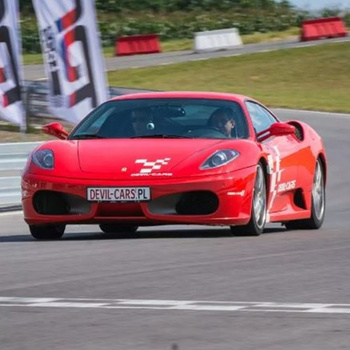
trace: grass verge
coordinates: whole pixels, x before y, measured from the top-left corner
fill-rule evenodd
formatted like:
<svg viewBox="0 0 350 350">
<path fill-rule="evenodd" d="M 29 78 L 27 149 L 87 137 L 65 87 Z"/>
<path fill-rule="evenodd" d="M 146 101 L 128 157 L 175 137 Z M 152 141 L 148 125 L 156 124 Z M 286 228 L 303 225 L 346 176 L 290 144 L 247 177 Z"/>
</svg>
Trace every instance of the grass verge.
<svg viewBox="0 0 350 350">
<path fill-rule="evenodd" d="M 350 112 L 350 86 L 349 82 L 350 72 L 350 43 L 331 43 L 318 46 L 258 53 L 246 55 L 221 58 L 155 67 L 115 71 L 109 73 L 109 85 L 128 87 L 137 87 L 141 89 L 170 90 L 189 90 L 234 92 L 249 95 L 259 100 L 268 106 L 339 112 Z"/>
</svg>

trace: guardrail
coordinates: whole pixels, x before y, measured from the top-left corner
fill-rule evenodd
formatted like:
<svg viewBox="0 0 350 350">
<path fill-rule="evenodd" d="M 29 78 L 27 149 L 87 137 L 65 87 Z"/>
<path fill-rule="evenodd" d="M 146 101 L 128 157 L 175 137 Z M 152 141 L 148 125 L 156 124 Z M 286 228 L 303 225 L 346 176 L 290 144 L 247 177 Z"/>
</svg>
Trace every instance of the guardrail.
<svg viewBox="0 0 350 350">
<path fill-rule="evenodd" d="M 0 209 L 4 209 L 14 207 L 20 207 L 21 201 L 21 192 L 20 183 L 21 179 L 20 174 L 26 163 L 29 154 L 34 148 L 41 144 L 41 142 L 24 142 L 22 143 L 14 143 L 0 144 Z"/>
<path fill-rule="evenodd" d="M 27 119 L 27 124 L 31 124 L 35 120 L 39 120 L 45 117 L 52 117 L 48 110 L 48 103 L 49 87 L 47 81 L 26 81 L 24 85 L 24 94 L 26 97 L 24 102 L 26 111 Z M 109 89 L 109 93 L 110 97 L 119 96 L 126 93 L 125 91 L 126 89 L 110 86 Z M 127 89 L 132 91 L 134 89 Z"/>
</svg>

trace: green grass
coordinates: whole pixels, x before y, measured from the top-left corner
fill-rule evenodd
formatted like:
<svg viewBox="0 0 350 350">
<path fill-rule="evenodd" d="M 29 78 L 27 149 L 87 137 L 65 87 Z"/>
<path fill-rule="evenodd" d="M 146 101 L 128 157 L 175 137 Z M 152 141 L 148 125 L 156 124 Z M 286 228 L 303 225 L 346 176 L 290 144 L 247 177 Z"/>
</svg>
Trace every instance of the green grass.
<svg viewBox="0 0 350 350">
<path fill-rule="evenodd" d="M 23 64 L 27 65 L 34 64 L 42 64 L 43 62 L 42 54 L 41 53 L 39 54 L 24 54 L 23 57 Z"/>
<path fill-rule="evenodd" d="M 350 73 L 350 43 L 330 43 L 312 47 L 283 50 L 207 60 L 147 68 L 113 71 L 108 74 L 110 85 L 145 89 L 166 90 L 192 90 L 234 92 L 244 94 L 255 98 L 268 106 L 340 112 L 350 112 L 350 85 L 349 81 Z"/>
<path fill-rule="evenodd" d="M 350 43 L 334 43 L 312 47 L 284 50 L 217 59 L 164 66 L 116 71 L 108 73 L 110 85 L 137 88 L 164 90 L 198 90 L 234 92 L 245 94 L 254 97 L 269 106 L 350 113 L 350 86 L 349 82 L 350 72 Z M 242 37 L 244 43 L 260 42 L 286 38 L 298 35 L 298 28 L 293 28 L 287 31 L 276 33 L 259 33 Z M 162 46 L 163 51 L 188 50 L 193 48 L 193 41 L 189 39 L 164 42 Z M 41 54 L 24 56 L 24 62 L 28 64 L 41 63 Z M 104 48 L 104 57 L 113 57 L 115 48 Z"/>
<path fill-rule="evenodd" d="M 285 39 L 298 37 L 300 34 L 300 28 L 291 28 L 289 29 L 284 31 L 278 32 L 258 33 L 250 34 L 242 36 L 242 40 L 244 44 L 248 44 L 264 42 L 268 42 Z"/>
</svg>

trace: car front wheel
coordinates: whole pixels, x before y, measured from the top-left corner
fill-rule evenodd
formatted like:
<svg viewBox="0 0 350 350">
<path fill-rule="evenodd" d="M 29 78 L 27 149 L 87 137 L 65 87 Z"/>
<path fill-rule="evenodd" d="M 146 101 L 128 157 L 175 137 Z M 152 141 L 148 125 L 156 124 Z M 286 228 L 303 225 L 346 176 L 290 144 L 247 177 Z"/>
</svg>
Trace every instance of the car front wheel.
<svg viewBox="0 0 350 350">
<path fill-rule="evenodd" d="M 257 236 L 263 233 L 264 228 L 266 223 L 267 209 L 266 179 L 265 174 L 263 167 L 260 162 L 257 166 L 255 184 L 254 184 L 252 204 L 251 214 L 251 218 L 248 224 L 244 226 L 231 226 L 231 231 L 233 235 L 238 236 Z"/>
<path fill-rule="evenodd" d="M 29 225 L 30 232 L 33 237 L 34 238 L 38 240 L 56 240 L 60 239 L 63 235 L 66 227 L 67 226 L 63 224 L 60 224 L 56 225 Z"/>
</svg>

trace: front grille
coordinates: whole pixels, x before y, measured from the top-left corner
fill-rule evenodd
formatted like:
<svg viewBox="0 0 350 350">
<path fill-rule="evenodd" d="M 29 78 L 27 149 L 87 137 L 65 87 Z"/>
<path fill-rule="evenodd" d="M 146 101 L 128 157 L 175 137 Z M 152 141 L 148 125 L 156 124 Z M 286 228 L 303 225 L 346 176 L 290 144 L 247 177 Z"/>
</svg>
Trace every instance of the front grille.
<svg viewBox="0 0 350 350">
<path fill-rule="evenodd" d="M 181 215 L 206 215 L 214 213 L 217 209 L 219 204 L 219 200 L 215 194 L 209 191 L 194 191 L 192 192 L 187 192 L 182 194 L 178 202 L 176 203 L 175 208 L 176 212 Z"/>
<path fill-rule="evenodd" d="M 33 205 L 35 210 L 38 214 L 47 215 L 68 215 L 87 214 L 91 209 L 91 204 L 85 199 L 78 196 L 54 191 L 43 190 L 36 192 L 33 198 Z"/>
</svg>

